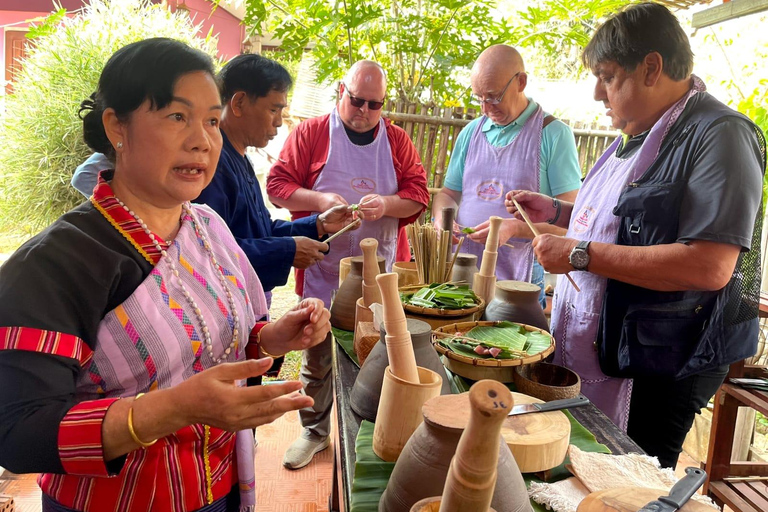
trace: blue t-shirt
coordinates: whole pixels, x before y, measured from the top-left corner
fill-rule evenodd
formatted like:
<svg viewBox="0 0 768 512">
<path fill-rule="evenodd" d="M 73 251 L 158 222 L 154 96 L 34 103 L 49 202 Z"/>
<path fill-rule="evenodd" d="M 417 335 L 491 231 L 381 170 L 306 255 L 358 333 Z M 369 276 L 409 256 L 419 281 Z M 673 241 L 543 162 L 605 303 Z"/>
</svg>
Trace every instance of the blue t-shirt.
<svg viewBox="0 0 768 512">
<path fill-rule="evenodd" d="M 540 157 L 540 188 L 539 192 L 551 196 L 555 196 L 578 189 L 581 183 L 581 172 L 574 137 L 570 127 L 556 119 L 543 129 Z M 444 182 L 444 186 L 452 190 L 461 192 L 465 162 L 471 137 L 481 120 L 486 119 L 482 130 L 490 144 L 497 147 L 502 147 L 511 143 L 521 131 L 525 123 L 538 107 L 537 103 L 529 98 L 529 104 L 516 120 L 505 126 L 498 126 L 489 119 L 484 117 L 473 120 L 459 133 L 452 153 Z"/>
</svg>

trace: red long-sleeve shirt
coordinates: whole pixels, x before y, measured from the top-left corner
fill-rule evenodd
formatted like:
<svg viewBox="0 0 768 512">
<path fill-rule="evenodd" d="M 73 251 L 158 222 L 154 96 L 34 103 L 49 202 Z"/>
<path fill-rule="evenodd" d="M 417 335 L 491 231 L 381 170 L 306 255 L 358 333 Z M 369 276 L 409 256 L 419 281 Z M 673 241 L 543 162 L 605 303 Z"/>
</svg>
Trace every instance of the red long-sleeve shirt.
<svg viewBox="0 0 768 512">
<path fill-rule="evenodd" d="M 330 113 L 323 116 L 306 120 L 301 123 L 291 132 L 282 149 L 277 162 L 272 166 L 267 181 L 267 195 L 272 198 L 287 199 L 299 188 L 312 189 L 327 161 L 330 142 Z M 398 187 L 397 196 L 415 201 L 423 205 L 422 210 L 407 218 L 399 219 L 400 232 L 398 238 L 397 261 L 406 261 L 410 259 L 410 253 L 404 231 L 404 226 L 415 221 L 428 205 L 429 199 L 426 174 L 415 146 L 405 131 L 385 118 L 385 127 L 391 151 Z M 297 276 L 296 292 L 300 295 L 303 290 L 303 271 L 298 271 Z M 293 219 L 310 215 L 310 211 L 291 211 Z"/>
</svg>

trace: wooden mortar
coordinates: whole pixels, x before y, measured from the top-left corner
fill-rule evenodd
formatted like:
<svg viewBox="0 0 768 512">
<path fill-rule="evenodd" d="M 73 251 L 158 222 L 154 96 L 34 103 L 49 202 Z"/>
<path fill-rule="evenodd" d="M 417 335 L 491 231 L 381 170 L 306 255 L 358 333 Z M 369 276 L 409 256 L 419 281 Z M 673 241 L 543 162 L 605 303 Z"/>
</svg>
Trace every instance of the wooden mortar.
<svg viewBox="0 0 768 512">
<path fill-rule="evenodd" d="M 374 453 L 382 459 L 389 462 L 396 461 L 412 434 L 423 421 L 422 407 L 427 400 L 440 395 L 442 380 L 441 376 L 429 369 L 417 367 L 418 379 L 416 383 L 399 378 L 392 372 L 392 367 L 388 366 L 385 370 L 381 394 L 374 427 L 373 444 Z"/>
<path fill-rule="evenodd" d="M 489 304 L 494 297 L 496 280 L 495 272 L 498 254 L 499 230 L 503 218 L 496 216 L 492 216 L 489 220 L 489 233 L 487 239 L 479 272 L 474 277 L 473 291 Z"/>
<path fill-rule="evenodd" d="M 363 253 L 363 298 L 365 307 L 369 307 L 373 303 L 381 303 L 381 294 L 376 283 L 376 277 L 379 273 L 377 258 L 378 241 L 373 238 L 366 238 L 361 241 L 359 245 Z"/>
<path fill-rule="evenodd" d="M 512 395 L 506 386 L 496 381 L 484 380 L 476 383 L 470 388 L 469 396 L 471 409 L 469 424 L 462 434 L 450 467 L 442 497 L 440 512 L 486 511 L 490 508 L 497 477 L 498 453 L 498 441 L 502 425 L 513 405 Z"/>
<path fill-rule="evenodd" d="M 411 337 L 407 329 L 407 323 L 399 294 L 397 273 L 385 273 L 377 276 L 376 278 L 381 294 L 383 309 L 383 320 L 386 333 L 386 341 L 389 363 L 393 374 L 398 378 L 413 383 L 420 383 Z"/>
</svg>

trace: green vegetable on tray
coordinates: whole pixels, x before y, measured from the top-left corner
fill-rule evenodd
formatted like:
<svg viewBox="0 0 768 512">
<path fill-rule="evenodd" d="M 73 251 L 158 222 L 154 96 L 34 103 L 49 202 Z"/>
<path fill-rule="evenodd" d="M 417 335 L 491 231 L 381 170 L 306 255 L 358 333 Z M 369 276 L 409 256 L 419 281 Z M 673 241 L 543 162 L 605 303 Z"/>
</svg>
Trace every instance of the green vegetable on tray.
<svg viewBox="0 0 768 512">
<path fill-rule="evenodd" d="M 550 336 L 540 332 L 530 332 L 520 325 L 512 322 L 501 322 L 495 326 L 477 326 L 465 333 L 457 333 L 453 336 L 447 335 L 442 339 L 438 339 L 439 344 L 455 353 L 468 357 L 486 359 L 515 359 L 537 354 L 547 349 L 551 342 Z"/>
<path fill-rule="evenodd" d="M 475 233 L 476 231 L 474 228 L 470 227 L 464 227 L 461 231 L 462 233 L 469 234 Z"/>
<path fill-rule="evenodd" d="M 401 293 L 401 303 L 419 307 L 442 309 L 462 309 L 477 306 L 481 301 L 470 288 L 466 285 L 441 284 L 433 283 L 421 289 L 414 293 Z"/>
</svg>

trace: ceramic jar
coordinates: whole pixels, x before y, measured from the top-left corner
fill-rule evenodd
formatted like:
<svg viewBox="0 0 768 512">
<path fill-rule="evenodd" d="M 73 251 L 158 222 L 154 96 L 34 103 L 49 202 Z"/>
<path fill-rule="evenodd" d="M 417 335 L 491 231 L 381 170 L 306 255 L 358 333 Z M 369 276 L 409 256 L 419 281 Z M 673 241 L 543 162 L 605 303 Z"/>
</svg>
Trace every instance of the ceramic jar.
<svg viewBox="0 0 768 512">
<path fill-rule="evenodd" d="M 379 512 L 400 512 L 410 510 L 419 500 L 442 495 L 451 460 L 455 453 L 462 433 L 469 420 L 469 403 L 468 392 L 460 395 L 447 395 L 434 398 L 425 403 L 423 408 L 424 420 L 415 431 L 401 452 L 379 504 Z M 524 480 L 508 447 L 499 435 L 499 454 L 496 486 L 491 506 L 499 512 L 532 512 Z"/>
<path fill-rule="evenodd" d="M 506 280 L 496 282 L 494 298 L 486 307 L 483 319 L 490 321 L 510 321 L 529 325 L 549 331 L 549 325 L 539 302 L 540 288 L 535 284 L 517 281 Z"/>
<path fill-rule="evenodd" d="M 389 364 L 385 340 L 385 331 L 382 325 L 380 333 L 380 338 L 366 358 L 354 384 L 350 396 L 350 401 L 352 410 L 363 418 L 372 421 L 376 420 L 377 413 L 384 376 L 384 370 Z M 407 319 L 407 328 L 410 332 L 417 365 L 434 371 L 442 377 L 441 395 L 451 394 L 451 388 L 444 367 L 431 343 L 431 327 L 425 322 L 413 319 Z"/>
<path fill-rule="evenodd" d="M 331 315 L 330 320 L 331 325 L 336 328 L 348 331 L 354 331 L 356 306 L 357 299 L 362 298 L 362 290 L 363 278 L 362 274 L 363 262 L 363 256 L 356 256 L 351 259 L 349 273 L 337 292 L 330 308 Z M 383 257 L 378 257 L 379 268 L 382 273 L 385 272 L 385 261 Z"/>
<path fill-rule="evenodd" d="M 478 271 L 477 262 L 478 258 L 476 254 L 463 253 L 459 253 L 454 264 L 451 276 L 451 281 L 461 284 L 466 284 L 472 287 L 474 282 L 474 276 Z"/>
</svg>

